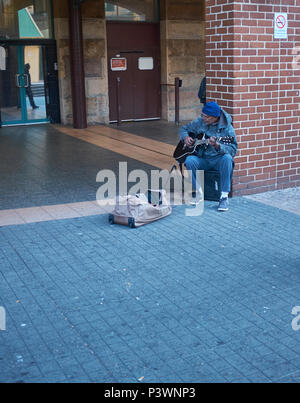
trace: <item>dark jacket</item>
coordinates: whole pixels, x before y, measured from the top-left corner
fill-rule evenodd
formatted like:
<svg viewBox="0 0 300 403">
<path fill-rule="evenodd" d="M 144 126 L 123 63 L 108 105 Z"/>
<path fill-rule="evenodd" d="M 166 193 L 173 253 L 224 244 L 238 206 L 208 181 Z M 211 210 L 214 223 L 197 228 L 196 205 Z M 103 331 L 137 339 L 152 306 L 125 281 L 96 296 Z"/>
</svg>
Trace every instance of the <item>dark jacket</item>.
<svg viewBox="0 0 300 403">
<path fill-rule="evenodd" d="M 202 77 L 204 78 L 202 79 L 198 93 L 198 98 L 199 98 L 201 103 L 205 104 L 206 102 L 206 77 Z"/>
<path fill-rule="evenodd" d="M 205 124 L 201 116 L 188 124 L 181 127 L 180 132 L 180 136 L 181 140 L 188 136 L 192 133 L 195 135 L 203 133 L 209 137 L 214 136 L 218 139 L 221 137 L 233 137 L 232 143 L 228 144 L 224 144 L 220 143 L 220 147 L 218 151 L 210 145 L 206 149 L 200 146 L 198 154 L 199 157 L 211 157 L 222 154 L 230 154 L 233 158 L 235 155 L 238 147 L 236 138 L 235 131 L 232 125 L 232 119 L 230 115 L 221 108 L 221 114 L 219 120 L 214 124 L 209 125 Z"/>
<path fill-rule="evenodd" d="M 28 88 L 32 87 L 31 86 L 31 76 L 29 70 L 29 68 L 27 64 L 25 64 L 24 69 L 24 74 L 27 74 L 28 80 Z"/>
</svg>

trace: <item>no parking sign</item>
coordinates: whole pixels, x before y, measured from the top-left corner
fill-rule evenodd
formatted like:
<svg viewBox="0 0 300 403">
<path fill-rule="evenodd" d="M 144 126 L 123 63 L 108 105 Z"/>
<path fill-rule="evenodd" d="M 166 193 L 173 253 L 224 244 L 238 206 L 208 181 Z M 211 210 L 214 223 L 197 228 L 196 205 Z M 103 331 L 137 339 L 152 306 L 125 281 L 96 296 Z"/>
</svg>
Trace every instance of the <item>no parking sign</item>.
<svg viewBox="0 0 300 403">
<path fill-rule="evenodd" d="M 288 26 L 287 13 L 275 13 L 274 20 L 274 38 L 279 39 L 287 39 L 287 30 Z"/>
</svg>

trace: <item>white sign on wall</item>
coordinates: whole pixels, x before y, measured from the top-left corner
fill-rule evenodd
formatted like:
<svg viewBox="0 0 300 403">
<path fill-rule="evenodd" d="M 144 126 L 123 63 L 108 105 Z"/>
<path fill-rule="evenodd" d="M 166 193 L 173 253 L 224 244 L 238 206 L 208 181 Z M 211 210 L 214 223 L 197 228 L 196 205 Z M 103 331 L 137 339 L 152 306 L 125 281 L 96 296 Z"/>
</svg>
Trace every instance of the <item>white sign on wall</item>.
<svg viewBox="0 0 300 403">
<path fill-rule="evenodd" d="M 0 46 L 0 70 L 6 70 L 6 52 L 4 48 Z"/>
<path fill-rule="evenodd" d="M 154 62 L 153 57 L 139 57 L 138 60 L 138 66 L 139 70 L 153 70 L 154 66 Z"/>
<path fill-rule="evenodd" d="M 275 13 L 274 18 L 274 38 L 277 39 L 287 39 L 287 30 L 288 26 L 287 13 Z"/>
</svg>

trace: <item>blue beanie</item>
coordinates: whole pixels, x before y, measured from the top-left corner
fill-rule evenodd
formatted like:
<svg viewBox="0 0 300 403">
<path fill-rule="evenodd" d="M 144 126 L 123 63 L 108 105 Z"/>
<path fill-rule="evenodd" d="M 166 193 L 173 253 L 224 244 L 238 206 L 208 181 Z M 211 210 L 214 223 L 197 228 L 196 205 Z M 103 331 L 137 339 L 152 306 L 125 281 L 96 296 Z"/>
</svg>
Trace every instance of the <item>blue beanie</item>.
<svg viewBox="0 0 300 403">
<path fill-rule="evenodd" d="M 219 117 L 221 113 L 221 109 L 219 105 L 215 102 L 209 102 L 205 104 L 202 110 L 202 114 L 203 113 L 206 115 L 215 117 Z"/>
</svg>

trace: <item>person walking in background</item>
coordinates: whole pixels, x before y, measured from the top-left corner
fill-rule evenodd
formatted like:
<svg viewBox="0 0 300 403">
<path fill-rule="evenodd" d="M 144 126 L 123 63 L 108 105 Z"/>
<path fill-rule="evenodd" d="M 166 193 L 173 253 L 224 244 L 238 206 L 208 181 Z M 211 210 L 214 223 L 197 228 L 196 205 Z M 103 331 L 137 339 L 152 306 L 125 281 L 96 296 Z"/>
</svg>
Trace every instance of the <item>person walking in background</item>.
<svg viewBox="0 0 300 403">
<path fill-rule="evenodd" d="M 35 104 L 33 95 L 31 87 L 31 76 L 29 71 L 30 69 L 30 64 L 28 63 L 24 65 L 24 74 L 26 74 L 28 78 L 28 85 L 26 88 L 26 93 L 29 99 L 30 104 L 32 108 L 32 109 L 36 109 L 40 107 Z"/>
</svg>

